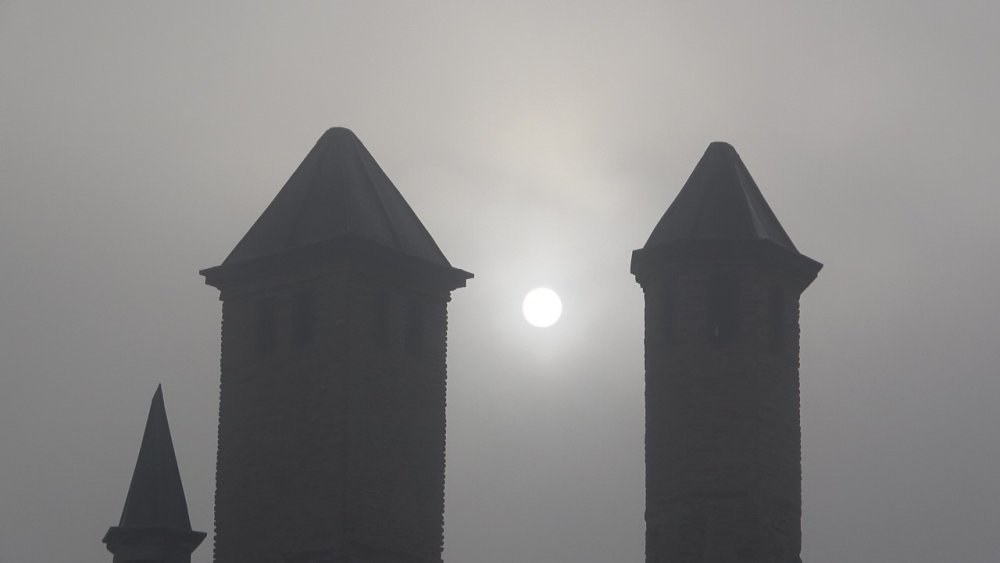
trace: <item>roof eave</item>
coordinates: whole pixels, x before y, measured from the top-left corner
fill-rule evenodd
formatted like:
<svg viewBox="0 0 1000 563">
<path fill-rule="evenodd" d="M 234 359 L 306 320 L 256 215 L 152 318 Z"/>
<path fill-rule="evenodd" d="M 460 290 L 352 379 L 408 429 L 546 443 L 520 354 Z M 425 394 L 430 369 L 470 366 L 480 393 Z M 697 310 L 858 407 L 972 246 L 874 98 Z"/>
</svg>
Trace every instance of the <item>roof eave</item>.
<svg viewBox="0 0 1000 563">
<path fill-rule="evenodd" d="M 200 271 L 208 285 L 224 291 L 249 280 L 265 278 L 281 273 L 319 271 L 328 268 L 338 269 L 347 268 L 364 270 L 374 274 L 393 275 L 405 275 L 414 281 L 424 282 L 440 289 L 452 290 L 466 286 L 467 280 L 475 276 L 471 273 L 451 266 L 429 261 L 374 242 L 359 236 L 347 234 L 336 238 L 249 260 L 207 268 Z"/>
<path fill-rule="evenodd" d="M 650 277 L 662 272 L 690 265 L 715 265 L 719 266 L 754 265 L 777 268 L 793 279 L 803 291 L 816 277 L 823 265 L 807 256 L 766 239 L 685 239 L 632 251 L 631 272 L 640 284 Z"/>
</svg>

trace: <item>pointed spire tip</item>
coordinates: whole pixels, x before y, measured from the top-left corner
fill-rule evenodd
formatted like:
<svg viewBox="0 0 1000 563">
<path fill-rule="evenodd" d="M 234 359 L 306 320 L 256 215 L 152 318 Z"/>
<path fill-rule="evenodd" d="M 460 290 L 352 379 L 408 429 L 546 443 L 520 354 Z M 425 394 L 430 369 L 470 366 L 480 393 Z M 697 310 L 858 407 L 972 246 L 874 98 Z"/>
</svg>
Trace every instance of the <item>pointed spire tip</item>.
<svg viewBox="0 0 1000 563">
<path fill-rule="evenodd" d="M 162 391 L 162 385 L 158 385 L 151 403 L 136 463 L 118 527 L 135 528 L 158 526 L 187 531 L 191 530 L 187 507 L 168 424 Z"/>
<path fill-rule="evenodd" d="M 349 128 L 337 126 L 335 127 L 328 128 L 322 136 L 321 140 L 347 139 L 354 140 L 358 140 L 357 135 Z"/>
<path fill-rule="evenodd" d="M 735 152 L 735 148 L 729 143 L 725 141 L 714 141 L 709 144 L 708 150 L 725 150 Z"/>
</svg>

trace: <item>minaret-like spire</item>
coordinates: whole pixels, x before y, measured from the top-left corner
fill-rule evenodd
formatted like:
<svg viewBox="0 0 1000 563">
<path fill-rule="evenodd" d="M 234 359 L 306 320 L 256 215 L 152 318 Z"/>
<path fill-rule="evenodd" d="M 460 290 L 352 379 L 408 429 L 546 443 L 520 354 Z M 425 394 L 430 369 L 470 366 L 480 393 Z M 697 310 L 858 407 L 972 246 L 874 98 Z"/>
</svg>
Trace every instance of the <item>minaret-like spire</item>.
<svg viewBox="0 0 1000 563">
<path fill-rule="evenodd" d="M 119 524 L 109 529 L 103 541 L 114 555 L 113 563 L 151 562 L 174 563 L 189 563 L 191 554 L 207 535 L 203 532 L 192 531 L 185 498 L 168 425 L 162 393 L 162 387 L 158 386 L 151 404 L 138 457 Z"/>
<path fill-rule="evenodd" d="M 799 408 L 799 295 L 814 280 L 822 265 L 799 252 L 783 229 L 733 147 L 725 143 L 712 143 L 642 248 L 633 252 L 632 270 L 645 295 L 645 363 L 646 563 L 693 562 L 801 563 L 801 438 Z"/>
<path fill-rule="evenodd" d="M 355 134 L 344 128 L 327 129 L 258 219 L 221 265 L 201 271 L 208 284 L 219 289 L 222 309 L 220 400 L 215 506 L 214 562 L 243 563 L 250 561 L 328 561 L 370 563 L 441 563 L 443 546 L 446 409 L 447 306 L 453 290 L 464 286 L 472 274 L 452 267 L 412 209 Z"/>
</svg>

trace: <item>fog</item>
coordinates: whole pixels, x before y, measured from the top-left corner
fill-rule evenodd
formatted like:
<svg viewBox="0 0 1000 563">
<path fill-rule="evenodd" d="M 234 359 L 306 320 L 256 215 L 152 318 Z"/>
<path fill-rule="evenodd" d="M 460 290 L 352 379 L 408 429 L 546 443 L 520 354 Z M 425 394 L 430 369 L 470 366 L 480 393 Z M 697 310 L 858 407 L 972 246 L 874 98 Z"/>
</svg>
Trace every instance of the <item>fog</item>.
<svg viewBox="0 0 1000 563">
<path fill-rule="evenodd" d="M 995 217 L 1000 205 L 1000 61 L 1000 3 L 890 2 L 390 2 L 262 3 L 0 2 L 0 562 L 110 561 L 100 539 L 120 515 L 153 391 L 161 383 L 194 528 L 211 533 L 218 400 L 220 303 L 197 271 L 221 263 L 327 127 L 348 126 L 362 139 L 454 265 L 476 275 L 450 302 L 445 563 L 643 561 L 642 292 L 629 273 L 630 252 L 642 245 L 711 140 L 733 143 L 798 249 L 826 266 L 802 298 L 803 559 L 809 563 L 881 561 L 993 563 L 1000 552 L 1000 415 L 993 405 L 1000 393 L 1000 227 Z M 540 284 L 560 292 L 565 310 L 558 325 L 537 330 L 521 318 L 520 300 Z M 211 538 L 194 553 L 196 563 L 211 561 Z"/>
</svg>

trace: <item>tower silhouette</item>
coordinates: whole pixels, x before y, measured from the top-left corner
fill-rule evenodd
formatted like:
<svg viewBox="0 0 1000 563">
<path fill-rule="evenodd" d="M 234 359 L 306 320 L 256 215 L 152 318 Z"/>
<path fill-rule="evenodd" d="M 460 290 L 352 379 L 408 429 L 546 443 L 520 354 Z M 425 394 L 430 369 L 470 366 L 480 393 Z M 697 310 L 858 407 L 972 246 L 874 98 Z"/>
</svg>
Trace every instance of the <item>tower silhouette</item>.
<svg viewBox="0 0 1000 563">
<path fill-rule="evenodd" d="M 646 563 L 792 563 L 801 561 L 801 448 L 799 406 L 799 295 L 815 278 L 822 265 L 799 253 L 779 223 L 733 147 L 724 143 L 712 143 L 642 249 L 633 252 L 631 271 L 645 294 L 646 510 Z"/>
<path fill-rule="evenodd" d="M 113 563 L 190 563 L 191 554 L 207 535 L 203 532 L 192 531 L 187 506 L 168 425 L 162 393 L 162 389 L 158 386 L 151 403 L 140 449 L 119 524 L 109 529 L 103 540 L 113 557 Z"/>
<path fill-rule="evenodd" d="M 440 563 L 443 538 L 447 302 L 452 292 L 473 275 L 452 267 L 393 184 L 351 130 L 334 128 L 324 134 L 271 203 L 222 264 L 202 271 L 207 283 L 219 289 L 223 308 L 220 405 L 215 510 L 215 562 L 222 563 L 353 561 L 369 563 Z"/>
<path fill-rule="evenodd" d="M 219 289 L 223 308 L 220 404 L 216 482 L 214 560 L 218 563 L 440 563 L 443 543 L 447 302 L 473 275 L 451 266 L 412 210 L 356 136 L 347 129 L 329 129 L 222 264 L 202 271 L 207 283 Z M 801 438 L 799 416 L 799 299 L 823 265 L 797 252 L 734 149 L 726 143 L 712 143 L 642 249 L 633 252 L 631 270 L 645 295 L 646 471 L 646 563 L 801 563 Z M 116 563 L 186 563 L 206 534 L 192 531 L 160 390 L 155 393 L 121 520 L 103 538 Z"/>
</svg>

